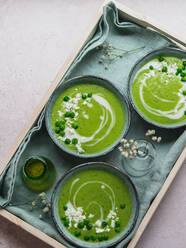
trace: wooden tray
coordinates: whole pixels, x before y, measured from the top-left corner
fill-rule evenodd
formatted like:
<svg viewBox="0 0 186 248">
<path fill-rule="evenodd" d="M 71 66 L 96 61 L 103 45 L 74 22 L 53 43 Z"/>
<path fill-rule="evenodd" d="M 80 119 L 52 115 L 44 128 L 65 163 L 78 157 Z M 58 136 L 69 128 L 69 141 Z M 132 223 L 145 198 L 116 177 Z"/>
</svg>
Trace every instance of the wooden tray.
<svg viewBox="0 0 186 248">
<path fill-rule="evenodd" d="M 92 38 L 95 32 L 98 23 L 103 13 L 103 7 L 111 0 L 106 0 L 102 5 L 99 10 L 94 20 L 89 27 L 85 36 L 82 40 L 74 50 L 65 63 L 55 79 L 39 105 L 38 105 L 30 119 L 27 123 L 19 136 L 10 150 L 7 156 L 0 169 L 0 175 L 11 159 L 14 154 L 21 143 L 24 137 L 32 126 L 42 110 L 51 95 L 57 86 L 60 80 L 64 75 L 75 58 L 84 45 Z M 180 155 L 166 180 L 161 189 L 152 203 L 149 209 L 143 219 L 137 230 L 137 231 L 128 245 L 127 248 L 134 248 L 152 217 L 165 194 L 182 165 L 184 160 L 186 157 L 186 146 Z M 116 5 L 119 11 L 119 15 L 120 19 L 131 21 L 140 25 L 148 29 L 152 29 L 162 34 L 177 43 L 178 46 L 185 50 L 186 50 L 186 40 L 184 40 L 177 35 L 172 32 L 168 32 L 166 28 L 163 27 L 154 21 L 135 12 L 125 6 L 121 4 L 116 1 L 113 1 Z M 4 217 L 10 221 L 46 243 L 52 246 L 52 247 L 65 248 L 65 246 L 36 228 L 22 220 L 14 215 L 3 209 L 0 209 L 0 215 Z"/>
</svg>

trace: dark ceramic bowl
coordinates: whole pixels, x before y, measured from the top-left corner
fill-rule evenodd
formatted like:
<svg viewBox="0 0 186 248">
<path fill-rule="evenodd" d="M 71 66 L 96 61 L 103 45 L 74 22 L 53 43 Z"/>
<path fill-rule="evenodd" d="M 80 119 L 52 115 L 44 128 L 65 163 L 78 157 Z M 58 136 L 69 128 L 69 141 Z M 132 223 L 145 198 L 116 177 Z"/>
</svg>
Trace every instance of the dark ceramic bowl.
<svg viewBox="0 0 186 248">
<path fill-rule="evenodd" d="M 128 80 L 128 93 L 130 100 L 131 103 L 137 113 L 146 121 L 158 127 L 167 128 L 171 129 L 172 128 L 176 128 L 181 127 L 186 125 L 186 123 L 174 124 L 161 124 L 157 122 L 151 120 L 147 117 L 139 110 L 137 105 L 135 103 L 132 93 L 132 86 L 137 73 L 143 65 L 147 63 L 149 61 L 160 56 L 172 56 L 180 58 L 185 58 L 186 60 L 186 52 L 180 49 L 170 47 L 166 47 L 164 48 L 158 49 L 151 52 L 139 60 L 137 62 L 133 67 L 131 71 L 130 72 Z"/>
<path fill-rule="evenodd" d="M 126 134 L 129 128 L 130 122 L 130 112 L 128 102 L 124 95 L 110 82 L 108 80 L 94 76 L 93 76 L 85 75 L 87 76 L 82 76 L 73 78 L 62 83 L 55 91 L 52 95 L 48 102 L 46 109 L 45 118 L 46 127 L 49 134 L 49 135 L 55 144 L 62 150 L 70 155 L 72 155 L 81 158 L 93 158 L 105 155 L 110 152 L 118 145 L 120 141 Z M 125 121 L 122 132 L 121 133 L 117 140 L 109 147 L 104 150 L 103 151 L 92 154 L 80 154 L 76 152 L 72 151 L 66 147 L 58 140 L 52 127 L 51 119 L 51 115 L 53 107 L 58 97 L 67 89 L 75 85 L 82 84 L 87 82 L 93 84 L 97 84 L 106 88 L 114 93 L 118 98 L 123 108 L 123 109 L 125 116 Z"/>
<path fill-rule="evenodd" d="M 90 163 L 85 163 L 75 167 L 67 172 L 58 182 L 56 186 L 52 195 L 52 217 L 55 225 L 58 231 L 62 236 L 66 240 L 71 244 L 72 244 L 76 247 L 91 248 L 103 248 L 110 247 L 115 245 L 119 242 L 127 238 L 134 228 L 138 217 L 139 208 L 139 204 L 138 195 L 134 185 L 129 177 L 118 168 L 110 164 L 103 162 L 92 162 Z M 114 174 L 120 178 L 125 184 L 128 188 L 132 199 L 132 213 L 129 222 L 124 230 L 120 233 L 116 237 L 112 239 L 107 241 L 103 241 L 99 243 L 93 243 L 82 241 L 74 236 L 69 232 L 67 230 L 63 225 L 60 218 L 58 210 L 58 201 L 60 193 L 63 187 L 66 183 L 73 175 L 77 173 L 86 170 L 90 169 L 99 169 L 106 170 Z"/>
</svg>

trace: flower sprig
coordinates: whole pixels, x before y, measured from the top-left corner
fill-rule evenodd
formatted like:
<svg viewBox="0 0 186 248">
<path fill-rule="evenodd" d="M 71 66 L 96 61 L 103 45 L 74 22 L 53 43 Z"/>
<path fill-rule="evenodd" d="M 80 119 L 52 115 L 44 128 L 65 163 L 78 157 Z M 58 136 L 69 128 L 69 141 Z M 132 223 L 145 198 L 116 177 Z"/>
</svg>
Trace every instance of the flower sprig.
<svg viewBox="0 0 186 248">
<path fill-rule="evenodd" d="M 30 209 L 30 211 L 33 211 L 35 207 L 39 208 L 37 207 L 41 208 L 42 212 L 43 213 L 38 216 L 40 217 L 38 218 L 43 219 L 43 214 L 45 214 L 49 212 L 51 207 L 51 203 L 48 200 L 46 196 L 46 194 L 47 193 L 43 192 L 39 194 L 34 201 L 32 201 Z"/>
<path fill-rule="evenodd" d="M 119 58 L 121 58 L 125 55 L 123 54 L 127 54 L 131 52 L 135 52 L 136 51 L 144 48 L 146 46 L 144 46 L 129 50 L 126 50 L 114 47 L 111 43 L 107 42 L 104 42 L 104 43 L 96 47 L 97 50 L 101 50 L 102 52 L 102 54 L 98 62 L 103 65 L 106 70 L 107 70 L 109 65 L 114 61 Z"/>
<path fill-rule="evenodd" d="M 28 205 L 29 207 L 29 211 L 31 211 L 31 213 L 34 209 L 39 208 L 42 210 L 42 214 L 39 215 L 39 218 L 42 219 L 43 219 L 44 215 L 48 213 L 49 212 L 51 208 L 51 204 L 49 200 L 48 200 L 45 192 L 43 192 L 38 195 L 37 196 L 33 201 L 29 201 L 22 203 L 17 204 L 13 204 L 9 203 L 9 206 L 17 206 Z"/>
</svg>

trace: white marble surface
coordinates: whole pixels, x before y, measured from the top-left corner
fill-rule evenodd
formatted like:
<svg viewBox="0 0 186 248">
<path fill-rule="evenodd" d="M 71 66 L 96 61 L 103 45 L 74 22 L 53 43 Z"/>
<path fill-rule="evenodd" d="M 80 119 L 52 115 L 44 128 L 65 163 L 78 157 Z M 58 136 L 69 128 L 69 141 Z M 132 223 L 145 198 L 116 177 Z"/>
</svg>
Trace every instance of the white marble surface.
<svg viewBox="0 0 186 248">
<path fill-rule="evenodd" d="M 85 32 L 88 25 L 93 19 L 102 1 L 100 0 L 70 0 L 66 1 L 58 0 L 34 0 L 30 1 L 24 0 L 1 0 L 0 3 L 0 163 L 4 159 L 6 154 L 25 124 L 31 114 L 47 90 L 55 76 L 73 48 L 81 38 Z M 162 248 L 166 247 L 173 248 L 186 248 L 186 196 L 185 192 L 186 184 L 186 163 L 185 163 L 176 178 L 151 221 L 136 248 Z M 186 36 L 186 20 L 185 16 L 186 6 L 186 0 L 174 0 L 119 0 L 125 5 L 145 15 L 151 16 L 169 29 L 174 29 L 176 33 L 185 38 Z M 48 246 L 10 223 L 2 218 L 0 218 L 0 248 L 28 248 L 35 247 L 40 248 Z"/>
</svg>

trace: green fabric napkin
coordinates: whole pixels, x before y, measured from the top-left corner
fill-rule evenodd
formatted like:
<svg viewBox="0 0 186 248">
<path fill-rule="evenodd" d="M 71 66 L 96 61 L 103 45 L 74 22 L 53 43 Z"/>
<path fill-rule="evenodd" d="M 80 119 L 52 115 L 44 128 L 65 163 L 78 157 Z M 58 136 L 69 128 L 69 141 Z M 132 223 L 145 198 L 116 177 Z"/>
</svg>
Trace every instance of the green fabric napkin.
<svg viewBox="0 0 186 248">
<path fill-rule="evenodd" d="M 118 11 L 113 3 L 109 3 L 104 9 L 104 13 L 100 21 L 96 32 L 93 38 L 85 45 L 76 58 L 68 71 L 62 81 L 66 79 L 81 75 L 95 75 L 106 78 L 113 82 L 124 94 L 127 94 L 127 78 L 132 67 L 137 60 L 151 51 L 158 48 L 173 45 L 173 43 L 158 33 L 149 30 L 129 22 L 119 22 Z M 73 247 L 64 240 L 58 233 L 49 214 L 44 215 L 43 219 L 38 219 L 41 212 L 39 208 L 31 212 L 25 202 L 34 200 L 38 193 L 33 192 L 26 188 L 21 179 L 21 168 L 26 159 L 34 155 L 41 155 L 49 158 L 55 164 L 57 172 L 57 177 L 56 181 L 69 169 L 83 161 L 66 158 L 63 154 L 50 139 L 46 130 L 44 120 L 44 109 L 38 119 L 26 136 L 8 165 L 0 177 L 0 206 L 24 220 L 62 243 L 68 247 Z M 137 189 L 139 195 L 140 205 L 139 215 L 136 226 L 128 238 L 117 245 L 117 248 L 125 246 L 130 240 L 134 234 L 143 217 L 147 211 L 152 201 L 160 189 L 176 160 L 186 144 L 186 133 L 185 128 L 173 130 L 166 130 L 155 127 L 158 136 L 162 136 L 162 143 L 155 144 L 157 155 L 155 161 L 155 165 L 150 173 L 142 177 L 137 178 L 131 177 Z M 128 53 L 109 64 L 107 71 L 103 65 L 98 62 L 101 57 L 101 51 L 95 48 L 100 45 L 105 41 L 110 43 L 115 47 L 126 50 L 131 50 L 141 47 L 145 47 L 132 52 Z M 132 119 L 130 129 L 127 138 L 145 138 L 145 133 L 147 129 L 154 129 L 154 127 L 147 123 L 138 116 L 130 105 Z M 103 159 L 123 169 L 123 161 L 118 149 L 116 149 Z M 47 197 L 50 199 L 54 186 L 47 191 Z M 101 158 L 96 161 L 103 161 Z"/>
</svg>

